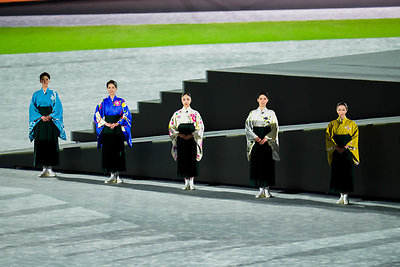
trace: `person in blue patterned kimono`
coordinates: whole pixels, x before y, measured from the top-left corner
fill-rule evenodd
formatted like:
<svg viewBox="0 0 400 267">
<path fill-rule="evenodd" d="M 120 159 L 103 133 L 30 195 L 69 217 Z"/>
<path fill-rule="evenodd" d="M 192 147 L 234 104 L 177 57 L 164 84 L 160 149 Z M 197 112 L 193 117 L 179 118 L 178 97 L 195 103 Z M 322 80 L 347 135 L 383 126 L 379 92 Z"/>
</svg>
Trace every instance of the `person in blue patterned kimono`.
<svg viewBox="0 0 400 267">
<path fill-rule="evenodd" d="M 178 177 L 184 179 L 186 185 L 181 189 L 186 190 L 194 190 L 194 177 L 198 176 L 198 163 L 201 159 L 203 154 L 203 150 L 202 146 L 203 142 L 204 124 L 199 112 L 190 108 L 191 100 L 191 95 L 188 93 L 182 93 L 181 100 L 183 105 L 182 109 L 175 112 L 172 116 L 169 123 L 169 134 L 172 141 L 172 148 L 171 153 L 175 161 L 177 161 Z"/>
<path fill-rule="evenodd" d="M 260 191 L 256 198 L 270 198 L 272 196 L 269 190 L 270 186 L 275 185 L 275 161 L 279 161 L 279 152 L 278 133 L 279 129 L 277 117 L 274 111 L 266 108 L 266 105 L 269 100 L 267 93 L 261 92 L 258 96 L 257 101 L 260 107 L 250 112 L 245 123 L 245 128 L 247 143 L 247 155 L 250 162 L 250 185 L 254 187 L 259 187 Z"/>
<path fill-rule="evenodd" d="M 119 176 L 119 172 L 126 170 L 124 141 L 126 141 L 129 147 L 132 147 L 131 128 L 131 123 L 132 117 L 125 100 L 116 96 L 117 84 L 114 80 L 109 80 L 106 85 L 109 96 L 96 106 L 94 117 L 94 121 L 96 126 L 98 149 L 102 148 L 102 167 L 105 172 L 110 172 L 112 176 L 104 183 L 123 183 L 123 180 Z"/>
<path fill-rule="evenodd" d="M 50 75 L 45 72 L 40 75 L 40 81 L 42 85 L 42 88 L 34 93 L 31 100 L 29 108 L 29 138 L 31 142 L 34 140 L 34 167 L 43 167 L 42 171 L 39 175 L 39 177 L 54 177 L 56 176 L 51 167 L 59 164 L 59 154 L 58 137 L 66 141 L 66 135 L 63 122 L 63 108 L 57 93 L 49 88 Z"/>
</svg>

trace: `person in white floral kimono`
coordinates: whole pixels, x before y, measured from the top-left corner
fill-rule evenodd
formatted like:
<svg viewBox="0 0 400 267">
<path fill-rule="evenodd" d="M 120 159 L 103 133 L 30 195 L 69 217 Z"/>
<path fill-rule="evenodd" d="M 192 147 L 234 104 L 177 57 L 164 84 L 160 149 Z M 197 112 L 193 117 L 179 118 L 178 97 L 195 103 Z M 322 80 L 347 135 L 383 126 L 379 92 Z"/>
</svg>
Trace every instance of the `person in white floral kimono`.
<svg viewBox="0 0 400 267">
<path fill-rule="evenodd" d="M 267 93 L 261 92 L 258 96 L 257 101 L 260 107 L 250 112 L 245 123 L 245 128 L 247 143 L 247 155 L 250 162 L 250 185 L 254 187 L 259 187 L 260 191 L 256 198 L 267 198 L 272 197 L 268 187 L 275 185 L 275 161 L 280 159 L 279 158 L 278 133 L 279 129 L 277 117 L 274 111 L 266 108 L 266 105 L 269 100 Z"/>
<path fill-rule="evenodd" d="M 177 160 L 178 178 L 184 178 L 185 184 L 182 190 L 194 190 L 194 177 L 198 176 L 198 162 L 201 160 L 203 152 L 202 146 L 203 142 L 204 126 L 200 113 L 190 107 L 191 101 L 191 95 L 188 93 L 182 93 L 181 100 L 183 105 L 182 109 L 174 112 L 169 123 L 169 135 L 172 140 L 172 148 L 171 153 L 175 161 Z"/>
</svg>

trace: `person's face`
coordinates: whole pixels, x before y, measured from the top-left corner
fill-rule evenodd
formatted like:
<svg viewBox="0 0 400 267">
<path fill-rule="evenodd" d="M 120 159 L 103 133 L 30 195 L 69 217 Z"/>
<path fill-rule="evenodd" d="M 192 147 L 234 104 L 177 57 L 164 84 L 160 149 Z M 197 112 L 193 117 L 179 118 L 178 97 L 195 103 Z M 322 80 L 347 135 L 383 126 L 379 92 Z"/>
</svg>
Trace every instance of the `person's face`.
<svg viewBox="0 0 400 267">
<path fill-rule="evenodd" d="M 187 108 L 190 106 L 191 102 L 191 97 L 187 95 L 183 95 L 185 96 L 182 96 L 181 100 L 184 107 Z"/>
<path fill-rule="evenodd" d="M 346 107 L 343 105 L 339 105 L 337 108 L 337 112 L 340 117 L 343 118 L 344 118 L 345 114 L 346 116 L 347 111 Z"/>
<path fill-rule="evenodd" d="M 114 84 L 110 83 L 111 84 L 108 84 L 107 90 L 110 96 L 113 97 L 115 96 L 117 89 Z"/>
<path fill-rule="evenodd" d="M 260 95 L 257 100 L 257 103 L 258 101 L 260 107 L 264 108 L 268 102 L 268 98 L 264 95 Z"/>
<path fill-rule="evenodd" d="M 43 76 L 40 82 L 41 82 L 42 86 L 42 88 L 47 88 L 49 84 L 50 80 L 47 76 Z"/>
</svg>

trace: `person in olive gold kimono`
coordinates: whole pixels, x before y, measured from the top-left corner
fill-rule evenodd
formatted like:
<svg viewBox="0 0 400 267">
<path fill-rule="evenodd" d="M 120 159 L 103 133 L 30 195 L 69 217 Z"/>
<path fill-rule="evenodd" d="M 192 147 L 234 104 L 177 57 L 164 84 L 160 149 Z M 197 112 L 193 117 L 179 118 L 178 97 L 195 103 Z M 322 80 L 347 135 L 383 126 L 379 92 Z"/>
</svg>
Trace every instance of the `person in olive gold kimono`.
<svg viewBox="0 0 400 267">
<path fill-rule="evenodd" d="M 330 188 L 332 192 L 339 193 L 341 194 L 339 199 L 336 203 L 345 205 L 349 204 L 348 193 L 353 191 L 353 173 L 354 165 L 358 165 L 360 163 L 359 156 L 358 142 L 359 138 L 359 132 L 358 127 L 355 122 L 347 118 L 346 115 L 348 108 L 347 103 L 341 102 L 336 105 L 336 110 L 338 114 L 338 118 L 330 122 L 326 130 L 326 147 L 328 159 L 331 169 L 331 175 Z"/>
</svg>

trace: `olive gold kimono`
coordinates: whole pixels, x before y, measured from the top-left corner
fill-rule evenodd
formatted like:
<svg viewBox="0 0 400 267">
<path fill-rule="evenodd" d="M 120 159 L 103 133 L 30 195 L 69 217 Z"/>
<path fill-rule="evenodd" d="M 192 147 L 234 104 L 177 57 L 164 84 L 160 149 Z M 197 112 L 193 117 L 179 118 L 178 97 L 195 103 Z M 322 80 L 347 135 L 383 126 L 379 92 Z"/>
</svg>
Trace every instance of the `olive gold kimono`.
<svg viewBox="0 0 400 267">
<path fill-rule="evenodd" d="M 330 122 L 326 130 L 326 146 L 328 161 L 331 167 L 331 177 L 330 188 L 332 192 L 340 193 L 353 191 L 353 169 L 354 165 L 358 165 L 360 161 L 359 158 L 358 142 L 359 134 L 358 127 L 355 122 L 345 117 L 342 121 L 339 116 L 339 118 Z M 343 153 L 339 153 L 335 148 L 337 146 L 343 148 L 348 145 L 348 147 Z"/>
</svg>

